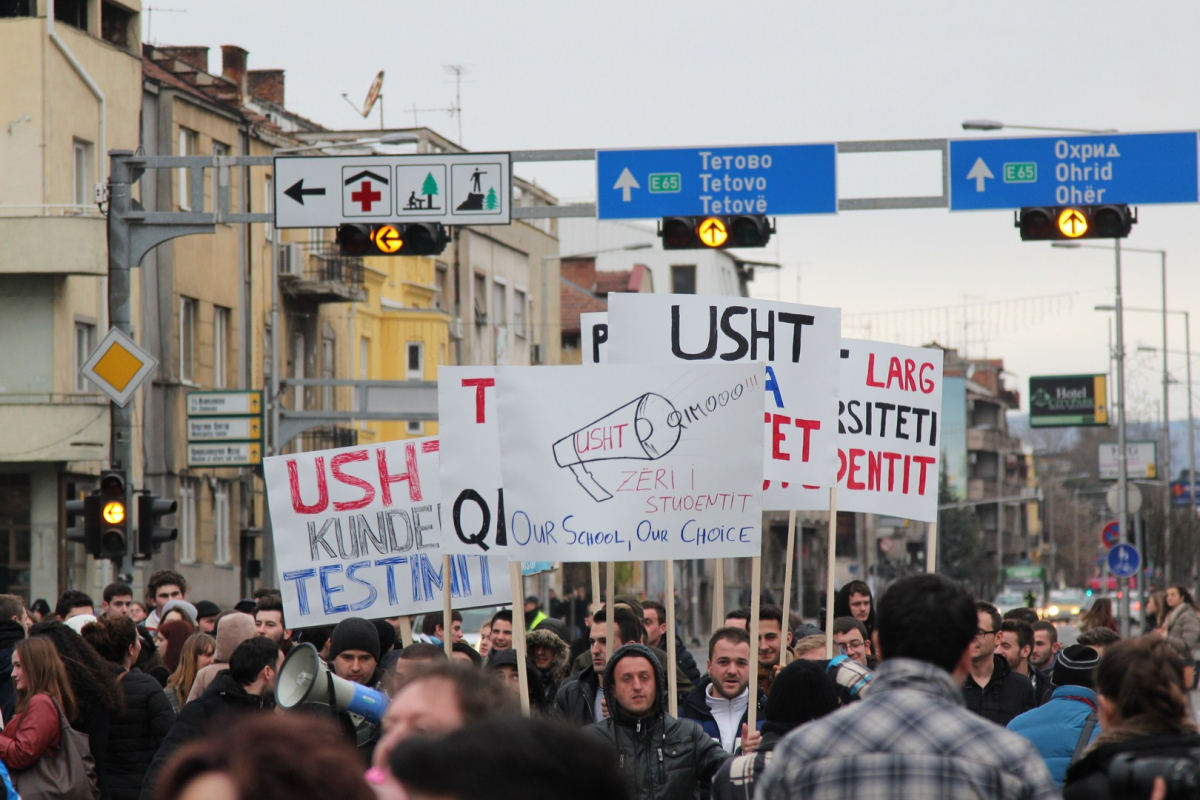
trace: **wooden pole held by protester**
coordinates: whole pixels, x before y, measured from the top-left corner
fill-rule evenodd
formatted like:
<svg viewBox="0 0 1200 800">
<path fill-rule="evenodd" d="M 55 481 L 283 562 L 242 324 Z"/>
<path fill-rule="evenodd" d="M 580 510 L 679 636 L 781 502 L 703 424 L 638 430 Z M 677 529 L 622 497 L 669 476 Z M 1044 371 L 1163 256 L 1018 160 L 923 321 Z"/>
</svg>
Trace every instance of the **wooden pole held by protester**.
<svg viewBox="0 0 1200 800">
<path fill-rule="evenodd" d="M 784 581 L 782 606 L 783 626 L 783 633 L 786 645 L 787 634 L 791 630 L 790 613 L 793 570 L 795 555 L 797 512 L 793 510 L 789 512 L 786 546 Z M 799 610 L 802 617 L 802 609 Z"/>
<path fill-rule="evenodd" d="M 600 563 L 593 561 L 590 565 L 592 595 L 591 606 L 593 610 L 599 607 L 602 595 L 601 590 Z"/>
<path fill-rule="evenodd" d="M 760 633 L 760 615 L 761 575 L 761 557 L 753 557 L 751 563 L 752 571 L 751 588 L 750 627 L 749 631 L 750 643 L 749 693 L 748 700 L 747 719 L 748 731 L 757 731 L 757 703 L 759 682 L 758 677 L 758 645 Z"/>
<path fill-rule="evenodd" d="M 606 627 L 606 668 L 609 659 L 616 649 L 615 632 L 615 562 L 606 562 L 606 584 L 605 605 Z M 603 674 L 600 678 L 603 687 Z"/>
<path fill-rule="evenodd" d="M 442 558 L 443 576 L 443 646 L 448 659 L 453 660 L 453 630 L 451 601 L 452 603 L 452 578 L 453 572 L 452 555 L 444 554 Z"/>
<path fill-rule="evenodd" d="M 926 565 L 926 572 L 931 574 L 937 572 L 937 522 L 935 521 L 929 524 L 927 540 Z"/>
<path fill-rule="evenodd" d="M 667 559 L 665 563 L 665 590 L 664 605 L 666 609 L 666 636 L 668 664 L 664 665 L 668 676 L 668 713 L 674 717 L 678 717 L 678 678 L 676 666 L 677 660 L 675 590 L 674 561 Z"/>
<path fill-rule="evenodd" d="M 399 619 L 399 624 L 401 639 L 401 643 L 402 647 L 410 645 L 414 642 L 412 631 L 411 620 L 409 616 L 401 616 Z"/>
<path fill-rule="evenodd" d="M 826 626 L 826 659 L 833 658 L 833 628 L 834 614 L 836 563 L 837 507 L 837 486 L 829 488 L 829 529 L 827 549 Z"/>
<path fill-rule="evenodd" d="M 713 609 L 712 631 L 715 632 L 724 626 L 725 613 L 724 568 L 724 559 L 718 558 L 714 560 Z"/>
<path fill-rule="evenodd" d="M 516 652 L 520 699 L 522 714 L 528 717 L 531 713 L 528 691 L 529 683 L 526 659 L 526 634 L 524 618 L 524 595 L 522 565 L 521 561 L 513 561 L 509 563 L 512 598 L 512 618 L 513 646 Z"/>
</svg>

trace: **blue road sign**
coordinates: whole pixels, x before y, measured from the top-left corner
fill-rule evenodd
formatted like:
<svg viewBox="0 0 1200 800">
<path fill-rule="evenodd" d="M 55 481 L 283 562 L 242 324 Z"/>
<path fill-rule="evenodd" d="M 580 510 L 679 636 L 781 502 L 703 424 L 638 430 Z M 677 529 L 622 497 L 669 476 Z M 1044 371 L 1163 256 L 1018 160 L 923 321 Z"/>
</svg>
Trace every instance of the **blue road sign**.
<svg viewBox="0 0 1200 800">
<path fill-rule="evenodd" d="M 1121 543 L 1114 546 L 1110 551 L 1108 557 L 1108 564 L 1110 572 L 1117 577 L 1129 577 L 1136 574 L 1140 565 L 1140 554 L 1134 546 L 1125 543 Z"/>
<path fill-rule="evenodd" d="M 1120 527 L 1118 521 L 1111 521 L 1102 528 L 1102 541 L 1106 548 L 1110 549 L 1120 541 Z"/>
<path fill-rule="evenodd" d="M 759 214 L 768 215 L 829 214 L 837 212 L 836 151 L 835 144 L 809 144 L 639 150 L 597 150 L 597 218 L 602 219 L 643 219 L 672 216 Z"/>
<path fill-rule="evenodd" d="M 1200 197 L 1197 173 L 1197 136 L 1196 132 L 1140 134 L 1107 134 L 1080 136 L 958 140 L 950 141 L 950 210 L 1012 209 L 1031 206 L 1196 203 Z"/>
</svg>

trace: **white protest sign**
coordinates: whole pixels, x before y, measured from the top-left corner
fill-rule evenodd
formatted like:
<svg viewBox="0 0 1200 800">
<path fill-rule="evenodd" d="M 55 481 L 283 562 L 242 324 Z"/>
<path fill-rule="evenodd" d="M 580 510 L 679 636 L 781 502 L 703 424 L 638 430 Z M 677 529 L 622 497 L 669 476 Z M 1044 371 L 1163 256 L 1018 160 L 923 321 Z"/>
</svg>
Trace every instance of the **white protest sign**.
<svg viewBox="0 0 1200 800">
<path fill-rule="evenodd" d="M 843 339 L 839 405 L 839 438 L 838 509 L 846 511 L 881 514 L 928 522 L 936 522 L 940 468 L 940 436 L 943 376 L 943 350 L 861 340 Z M 764 493 L 764 507 L 817 511 L 827 507 L 826 491 L 809 487 L 769 483 Z"/>
<path fill-rule="evenodd" d="M 263 460 L 279 581 L 287 625 L 292 628 L 335 623 L 347 617 L 382 618 L 441 610 L 444 582 L 450 580 L 453 608 L 506 604 L 511 600 L 506 559 L 461 554 L 451 558 L 452 574 L 445 577 L 442 566 L 442 535 L 439 523 L 438 438 L 430 437 L 273 457 Z"/>
<path fill-rule="evenodd" d="M 461 367 L 442 367 L 438 371 L 438 402 L 440 449 L 440 478 L 445 551 L 452 553 L 504 555 L 507 551 L 507 543 L 504 496 L 501 480 L 501 463 L 495 389 L 495 366 Z"/>
<path fill-rule="evenodd" d="M 764 414 L 759 435 L 764 439 L 765 475 L 767 479 L 826 486 L 833 483 L 837 470 L 837 401 L 841 310 L 746 298 L 684 295 L 613 294 L 609 296 L 608 359 L 611 364 L 660 364 L 676 362 L 766 363 Z"/>
<path fill-rule="evenodd" d="M 760 433 L 764 379 L 759 365 L 668 364 L 655 366 L 509 367 L 497 368 L 497 388 L 510 558 L 575 562 L 616 560 L 629 561 L 750 556 L 761 552 L 762 439 Z"/>
<path fill-rule="evenodd" d="M 608 363 L 607 353 L 608 331 L 608 314 L 604 312 L 589 312 L 580 314 L 581 352 L 582 364 L 587 365 Z"/>
</svg>

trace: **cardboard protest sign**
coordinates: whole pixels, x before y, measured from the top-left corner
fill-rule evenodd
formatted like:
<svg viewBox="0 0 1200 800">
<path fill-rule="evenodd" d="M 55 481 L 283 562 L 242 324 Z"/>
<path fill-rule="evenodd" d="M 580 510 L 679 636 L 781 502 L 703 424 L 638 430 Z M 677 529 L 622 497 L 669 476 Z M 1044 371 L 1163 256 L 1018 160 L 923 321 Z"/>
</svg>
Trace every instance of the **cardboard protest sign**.
<svg viewBox="0 0 1200 800">
<path fill-rule="evenodd" d="M 841 353 L 842 364 L 839 394 L 839 438 L 838 503 L 840 510 L 888 515 L 929 522 L 936 522 L 940 465 L 940 434 L 944 356 L 942 350 L 843 338 Z M 827 506 L 823 490 L 769 482 L 764 492 L 764 507 L 819 511 Z"/>
<path fill-rule="evenodd" d="M 279 580 L 287 624 L 292 628 L 333 624 L 347 617 L 382 618 L 436 611 L 442 608 L 442 589 L 449 580 L 453 608 L 466 608 L 510 602 L 507 559 L 476 555 L 457 555 L 451 558 L 451 575 L 444 575 L 441 527 L 439 523 L 438 438 L 431 437 L 265 458 L 264 469 Z"/>
<path fill-rule="evenodd" d="M 603 312 L 580 313 L 581 351 L 582 364 L 587 365 L 608 363 L 607 354 L 608 330 L 608 314 Z"/>
<path fill-rule="evenodd" d="M 495 366 L 443 367 L 438 371 L 438 403 L 440 439 L 440 482 L 442 493 L 442 524 L 445 532 L 444 547 L 449 553 L 507 555 L 507 545 L 504 492 L 501 481 L 501 462 L 495 388 Z"/>
<path fill-rule="evenodd" d="M 759 436 L 764 439 L 765 477 L 771 480 L 822 486 L 831 485 L 837 472 L 837 401 L 841 310 L 746 298 L 685 295 L 611 294 L 609 298 L 608 356 L 610 364 L 661 364 L 677 362 L 732 363 L 765 362 L 764 407 Z"/>
<path fill-rule="evenodd" d="M 759 434 L 764 379 L 760 365 L 669 364 L 656 366 L 498 367 L 497 390 L 510 554 L 512 559 L 565 561 L 648 560 L 758 555 L 761 541 L 762 439 Z"/>
</svg>

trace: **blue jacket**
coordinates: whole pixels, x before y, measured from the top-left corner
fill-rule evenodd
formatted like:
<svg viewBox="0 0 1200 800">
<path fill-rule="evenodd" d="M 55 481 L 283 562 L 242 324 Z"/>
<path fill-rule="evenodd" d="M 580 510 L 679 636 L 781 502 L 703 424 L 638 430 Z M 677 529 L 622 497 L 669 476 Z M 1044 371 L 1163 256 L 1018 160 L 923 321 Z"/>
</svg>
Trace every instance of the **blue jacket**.
<svg viewBox="0 0 1200 800">
<path fill-rule="evenodd" d="M 1007 728 L 1029 739 L 1044 759 L 1055 783 L 1061 785 L 1083 730 L 1087 716 L 1096 708 L 1097 698 L 1094 690 L 1074 685 L 1057 687 L 1047 702 L 1041 706 L 1017 716 L 1008 724 Z M 1101 733 L 1098 724 L 1093 730 L 1089 742 Z"/>
</svg>

